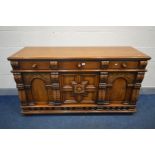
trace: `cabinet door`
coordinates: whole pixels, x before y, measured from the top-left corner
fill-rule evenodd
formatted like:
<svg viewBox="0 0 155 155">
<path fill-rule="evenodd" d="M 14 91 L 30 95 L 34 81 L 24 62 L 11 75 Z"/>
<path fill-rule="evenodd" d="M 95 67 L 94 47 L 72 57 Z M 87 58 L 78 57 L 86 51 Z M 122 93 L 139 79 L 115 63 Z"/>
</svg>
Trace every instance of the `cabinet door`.
<svg viewBox="0 0 155 155">
<path fill-rule="evenodd" d="M 108 76 L 107 84 L 106 97 L 106 102 L 109 103 L 124 103 L 128 104 L 130 102 L 131 94 L 132 96 L 132 91 L 134 84 L 134 80 L 136 79 L 136 75 L 135 73 L 131 73 L 125 72 L 120 73 L 116 72 L 118 73 L 109 73 Z"/>
<path fill-rule="evenodd" d="M 26 90 L 26 94 L 29 106 L 30 105 L 45 105 L 49 104 L 52 100 L 52 92 L 51 85 L 50 74 L 48 73 L 23 73 L 24 86 Z"/>
<path fill-rule="evenodd" d="M 98 87 L 98 74 L 86 74 L 78 73 L 80 74 L 74 73 L 64 73 L 62 74 L 61 75 L 61 82 L 60 86 L 61 88 L 62 100 L 64 104 L 84 103 L 91 104 L 96 102 L 97 91 Z"/>
</svg>

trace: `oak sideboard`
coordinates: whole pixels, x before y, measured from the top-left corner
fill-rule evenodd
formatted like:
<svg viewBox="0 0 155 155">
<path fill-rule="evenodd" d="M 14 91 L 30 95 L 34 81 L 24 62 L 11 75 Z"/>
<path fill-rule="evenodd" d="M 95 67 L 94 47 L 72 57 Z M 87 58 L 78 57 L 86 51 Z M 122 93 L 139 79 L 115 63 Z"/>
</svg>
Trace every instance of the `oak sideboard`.
<svg viewBox="0 0 155 155">
<path fill-rule="evenodd" d="M 21 104 L 21 109 L 23 114 L 45 114 L 68 113 L 132 113 L 136 111 L 136 102 L 138 98 L 141 85 L 145 74 L 148 61 L 150 57 L 134 48 L 130 47 L 25 47 L 7 59 L 11 61 L 12 71 L 17 87 Z"/>
</svg>

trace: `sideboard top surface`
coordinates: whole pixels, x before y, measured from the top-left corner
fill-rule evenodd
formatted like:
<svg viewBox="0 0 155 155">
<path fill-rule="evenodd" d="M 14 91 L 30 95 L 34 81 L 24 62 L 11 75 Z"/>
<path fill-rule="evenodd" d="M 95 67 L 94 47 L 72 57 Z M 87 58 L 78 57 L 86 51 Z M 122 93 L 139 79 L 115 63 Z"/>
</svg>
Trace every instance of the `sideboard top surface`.
<svg viewBox="0 0 155 155">
<path fill-rule="evenodd" d="M 26 47 L 17 52 L 8 58 L 9 60 L 24 59 L 150 59 L 150 57 L 134 48 L 130 47 L 125 47 L 121 46 L 115 47 L 111 46 L 113 47 Z"/>
</svg>

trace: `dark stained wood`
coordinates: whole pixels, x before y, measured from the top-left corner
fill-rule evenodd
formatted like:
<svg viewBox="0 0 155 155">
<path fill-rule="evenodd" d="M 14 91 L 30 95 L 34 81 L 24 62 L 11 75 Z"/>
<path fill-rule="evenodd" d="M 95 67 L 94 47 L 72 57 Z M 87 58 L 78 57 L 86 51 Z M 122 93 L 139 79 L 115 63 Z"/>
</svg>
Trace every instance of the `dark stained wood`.
<svg viewBox="0 0 155 155">
<path fill-rule="evenodd" d="M 26 47 L 8 58 L 11 62 L 12 70 L 17 86 L 21 103 L 22 113 L 25 114 L 44 114 L 67 113 L 131 113 L 136 112 L 136 102 L 138 98 L 140 89 L 146 70 L 147 62 L 150 58 L 150 57 L 139 51 L 131 47 Z"/>
</svg>

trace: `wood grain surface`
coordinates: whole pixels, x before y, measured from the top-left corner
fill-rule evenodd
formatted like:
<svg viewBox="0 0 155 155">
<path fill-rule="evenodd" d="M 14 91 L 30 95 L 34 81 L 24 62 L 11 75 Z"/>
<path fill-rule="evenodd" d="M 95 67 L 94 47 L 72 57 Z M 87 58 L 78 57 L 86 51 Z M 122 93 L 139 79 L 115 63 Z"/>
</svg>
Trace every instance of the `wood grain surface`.
<svg viewBox="0 0 155 155">
<path fill-rule="evenodd" d="M 87 59 L 92 59 L 109 58 L 113 59 L 124 58 L 130 58 L 128 59 L 135 58 L 141 58 L 150 59 L 150 57 L 134 48 L 130 47 L 27 47 L 14 54 L 8 58 L 9 60 L 16 59 Z"/>
</svg>

